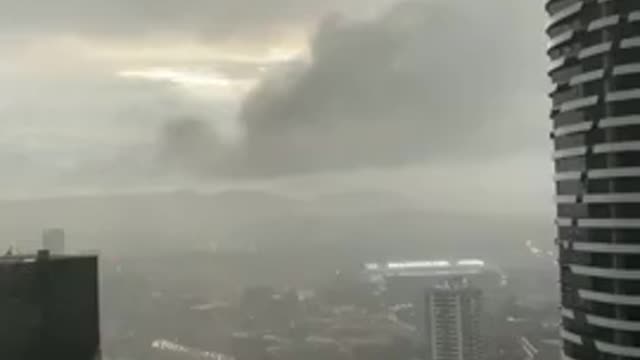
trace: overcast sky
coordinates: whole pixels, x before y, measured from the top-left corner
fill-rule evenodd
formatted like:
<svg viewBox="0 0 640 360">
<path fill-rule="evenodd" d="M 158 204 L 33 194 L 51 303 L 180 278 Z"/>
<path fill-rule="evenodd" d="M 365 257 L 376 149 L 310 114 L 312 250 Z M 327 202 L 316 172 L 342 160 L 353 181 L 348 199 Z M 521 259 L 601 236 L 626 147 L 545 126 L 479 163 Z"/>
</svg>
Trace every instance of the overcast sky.
<svg viewBox="0 0 640 360">
<path fill-rule="evenodd" d="M 56 1 L 0 0 L 0 148 L 2 196 L 91 189 L 128 189 L 161 186 L 259 184 L 300 191 L 361 187 L 401 191 L 429 201 L 436 193 L 465 194 L 473 204 L 492 199 L 522 199 L 524 209 L 543 209 L 550 204 L 550 151 L 545 56 L 543 5 L 530 0 L 126 0 L 60 0 Z"/>
</svg>

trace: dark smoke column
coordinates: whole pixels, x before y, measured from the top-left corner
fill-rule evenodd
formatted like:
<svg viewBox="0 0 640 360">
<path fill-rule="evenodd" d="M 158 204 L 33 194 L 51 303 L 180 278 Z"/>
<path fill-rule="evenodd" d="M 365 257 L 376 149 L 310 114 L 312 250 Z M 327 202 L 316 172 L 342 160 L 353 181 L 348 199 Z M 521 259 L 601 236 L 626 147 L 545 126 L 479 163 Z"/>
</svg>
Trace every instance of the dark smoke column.
<svg viewBox="0 0 640 360">
<path fill-rule="evenodd" d="M 640 0 L 550 0 L 545 4 L 550 17 L 547 32 L 550 38 L 548 53 L 552 61 L 549 73 L 553 83 L 551 116 L 553 120 L 554 157 L 556 173 L 558 242 L 560 249 L 564 353 L 565 359 L 640 359 Z"/>
</svg>

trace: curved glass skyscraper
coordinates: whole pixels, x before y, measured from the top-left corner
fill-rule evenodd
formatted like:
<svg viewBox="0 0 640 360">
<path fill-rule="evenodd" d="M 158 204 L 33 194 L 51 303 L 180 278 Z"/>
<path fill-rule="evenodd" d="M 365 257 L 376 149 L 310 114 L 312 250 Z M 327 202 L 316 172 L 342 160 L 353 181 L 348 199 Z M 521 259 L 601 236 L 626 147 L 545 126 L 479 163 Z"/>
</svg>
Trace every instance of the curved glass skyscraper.
<svg viewBox="0 0 640 360">
<path fill-rule="evenodd" d="M 553 83 L 551 116 L 553 124 L 554 155 L 557 191 L 557 240 L 560 250 L 564 355 L 568 359 L 640 359 L 640 0 L 550 0 L 545 3 L 550 17 L 547 32 L 550 38 L 548 54 L 552 60 L 549 73 Z"/>
</svg>

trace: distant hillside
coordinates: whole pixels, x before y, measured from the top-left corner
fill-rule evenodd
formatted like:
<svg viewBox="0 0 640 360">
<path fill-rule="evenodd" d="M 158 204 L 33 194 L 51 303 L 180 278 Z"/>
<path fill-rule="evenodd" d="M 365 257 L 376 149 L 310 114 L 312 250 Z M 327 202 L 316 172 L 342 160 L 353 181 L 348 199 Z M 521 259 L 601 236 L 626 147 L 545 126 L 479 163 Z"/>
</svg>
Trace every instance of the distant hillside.
<svg viewBox="0 0 640 360">
<path fill-rule="evenodd" d="M 77 249 L 100 249 L 106 252 L 124 253 L 129 252 L 206 249 L 214 245 L 257 249 L 261 251 L 287 253 L 293 256 L 331 256 L 335 258 L 367 259 L 385 257 L 408 257 L 473 256 L 512 261 L 527 260 L 523 244 L 528 240 L 540 243 L 552 243 L 551 220 L 534 218 L 506 218 L 494 216 L 427 211 L 414 205 L 411 200 L 388 193 L 347 193 L 324 195 L 314 200 L 298 200 L 286 196 L 259 191 L 226 191 L 214 194 L 182 192 L 124 195 L 67 197 L 37 200 L 0 202 L 0 245 L 6 246 L 13 241 L 25 249 L 38 245 L 41 229 L 48 227 L 62 227 L 67 230 L 69 247 Z"/>
</svg>

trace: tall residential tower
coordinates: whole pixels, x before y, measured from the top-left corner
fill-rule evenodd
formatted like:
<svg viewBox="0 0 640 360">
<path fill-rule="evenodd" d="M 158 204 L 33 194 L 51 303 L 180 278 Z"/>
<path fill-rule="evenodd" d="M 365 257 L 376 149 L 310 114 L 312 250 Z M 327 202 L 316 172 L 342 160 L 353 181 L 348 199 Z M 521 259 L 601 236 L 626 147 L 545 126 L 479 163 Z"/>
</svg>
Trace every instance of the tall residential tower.
<svg viewBox="0 0 640 360">
<path fill-rule="evenodd" d="M 425 317 L 428 352 L 427 360 L 481 360 L 485 358 L 485 344 L 483 338 L 482 320 L 483 316 L 482 295 L 481 290 L 468 286 L 465 282 L 451 281 L 444 281 L 443 283 L 426 291 L 425 306 Z"/>
<path fill-rule="evenodd" d="M 545 5 L 550 17 L 546 30 L 550 40 L 547 52 L 552 61 L 549 72 L 553 85 L 551 96 L 553 102 L 552 111 L 557 211 L 557 237 L 560 253 L 564 354 L 565 359 L 640 359 L 640 0 L 548 0 Z"/>
</svg>

